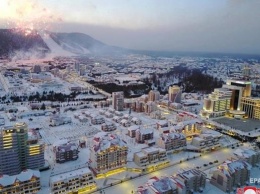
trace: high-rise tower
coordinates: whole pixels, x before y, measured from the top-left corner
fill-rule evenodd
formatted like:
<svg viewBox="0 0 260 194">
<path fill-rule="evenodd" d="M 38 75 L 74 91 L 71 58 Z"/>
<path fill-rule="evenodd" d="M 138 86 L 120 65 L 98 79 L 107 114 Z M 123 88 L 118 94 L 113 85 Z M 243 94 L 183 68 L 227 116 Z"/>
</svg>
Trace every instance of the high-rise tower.
<svg viewBox="0 0 260 194">
<path fill-rule="evenodd" d="M 4 174 L 11 175 L 19 174 L 22 170 L 29 169 L 37 169 L 44 166 L 44 145 L 37 142 L 37 140 L 31 141 L 28 138 L 28 127 L 26 123 L 17 123 L 13 126 L 4 127 L 0 129 L 0 174 Z"/>
</svg>

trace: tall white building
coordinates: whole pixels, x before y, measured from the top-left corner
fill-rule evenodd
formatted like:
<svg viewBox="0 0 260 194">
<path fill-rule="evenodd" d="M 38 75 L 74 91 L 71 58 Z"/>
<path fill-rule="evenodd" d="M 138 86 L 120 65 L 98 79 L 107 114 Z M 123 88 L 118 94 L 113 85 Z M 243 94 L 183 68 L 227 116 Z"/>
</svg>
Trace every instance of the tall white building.
<svg viewBox="0 0 260 194">
<path fill-rule="evenodd" d="M 213 92 L 207 96 L 209 97 L 204 99 L 204 104 L 202 112 L 202 114 L 206 116 L 207 117 L 214 117 L 221 116 L 225 115 L 226 111 L 230 109 L 230 104 L 232 93 L 232 91 L 226 88 L 218 88 L 213 90 L 215 91 Z"/>
<path fill-rule="evenodd" d="M 112 104 L 113 108 L 117 111 L 123 111 L 124 109 L 124 93 L 122 92 L 113 92 L 112 95 Z"/>
</svg>

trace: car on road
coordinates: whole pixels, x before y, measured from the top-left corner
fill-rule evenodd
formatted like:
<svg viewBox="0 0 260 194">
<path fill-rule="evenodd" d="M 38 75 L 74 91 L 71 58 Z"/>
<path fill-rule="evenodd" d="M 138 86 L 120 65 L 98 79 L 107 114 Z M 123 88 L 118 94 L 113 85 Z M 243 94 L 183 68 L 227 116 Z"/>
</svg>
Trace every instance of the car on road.
<svg viewBox="0 0 260 194">
<path fill-rule="evenodd" d="M 214 162 L 209 162 L 209 165 L 212 165 L 213 163 Z"/>
<path fill-rule="evenodd" d="M 205 167 L 209 165 L 207 164 L 202 165 Z"/>
</svg>

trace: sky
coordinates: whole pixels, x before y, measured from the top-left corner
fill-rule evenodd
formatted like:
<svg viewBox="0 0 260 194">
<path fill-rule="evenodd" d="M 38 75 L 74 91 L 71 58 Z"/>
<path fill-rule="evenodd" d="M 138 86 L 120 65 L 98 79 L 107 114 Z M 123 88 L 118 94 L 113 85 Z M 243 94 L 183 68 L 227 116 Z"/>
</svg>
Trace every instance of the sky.
<svg viewBox="0 0 260 194">
<path fill-rule="evenodd" d="M 186 51 L 194 51 L 240 53 L 260 54 L 260 0 L 58 0 L 0 0 L 0 27 L 5 28 L 18 27 L 47 30 L 62 32 L 80 32 L 85 33 L 107 44 L 127 48 L 145 50 Z"/>
</svg>

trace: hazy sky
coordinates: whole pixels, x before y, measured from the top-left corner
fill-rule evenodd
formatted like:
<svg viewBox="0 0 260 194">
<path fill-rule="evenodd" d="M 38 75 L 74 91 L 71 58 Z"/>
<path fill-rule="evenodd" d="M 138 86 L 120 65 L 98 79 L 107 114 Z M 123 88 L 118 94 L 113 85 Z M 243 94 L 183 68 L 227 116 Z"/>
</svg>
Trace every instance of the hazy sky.
<svg viewBox="0 0 260 194">
<path fill-rule="evenodd" d="M 29 26 L 30 23 L 34 23 L 35 28 L 43 26 L 54 31 L 77 32 L 84 32 L 105 43 L 127 48 L 153 50 L 188 51 L 229 52 L 250 53 L 255 53 L 260 54 L 260 0 L 37 0 L 0 0 L 0 23 L 1 27 L 10 27 L 17 23 L 21 26 Z"/>
</svg>

